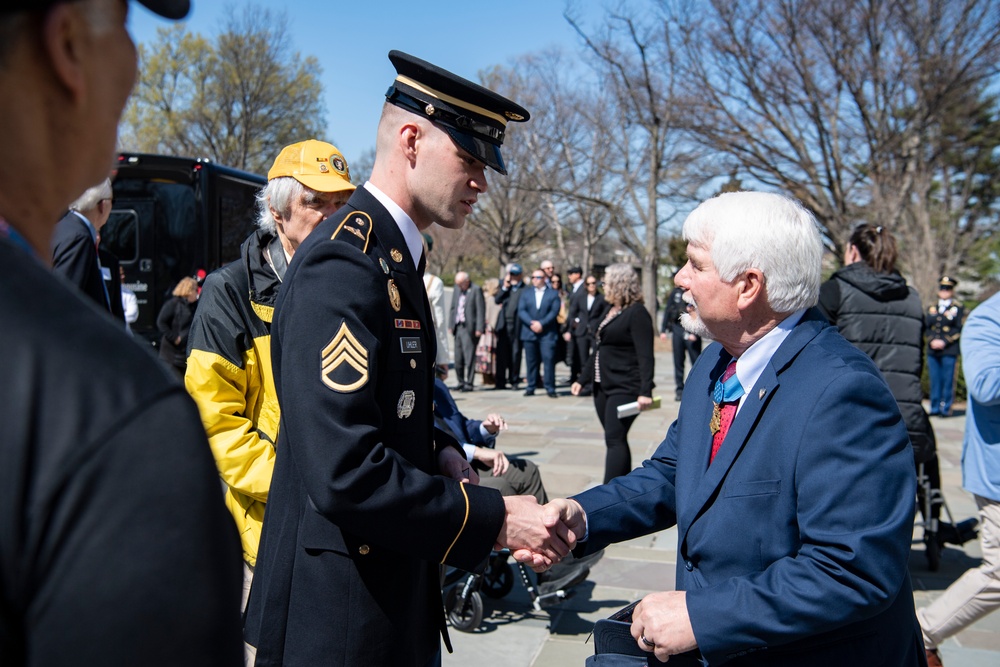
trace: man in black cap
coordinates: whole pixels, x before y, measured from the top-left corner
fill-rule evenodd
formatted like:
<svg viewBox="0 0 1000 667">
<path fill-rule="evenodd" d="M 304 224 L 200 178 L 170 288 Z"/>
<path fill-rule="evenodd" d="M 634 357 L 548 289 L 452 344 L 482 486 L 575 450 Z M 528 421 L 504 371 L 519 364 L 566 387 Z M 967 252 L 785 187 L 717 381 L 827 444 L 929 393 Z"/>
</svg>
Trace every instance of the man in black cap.
<svg viewBox="0 0 1000 667">
<path fill-rule="evenodd" d="M 925 320 L 928 344 L 927 362 L 930 387 L 930 415 L 951 416 L 954 390 L 955 370 L 960 349 L 959 342 L 964 314 L 964 305 L 954 297 L 954 291 L 957 281 L 948 276 L 942 276 L 939 282 L 938 301 L 929 307 Z"/>
<path fill-rule="evenodd" d="M 439 563 L 477 572 L 494 545 L 536 544 L 540 560 L 553 562 L 566 554 L 574 539 L 562 524 L 545 529 L 537 500 L 473 485 L 477 477 L 454 438 L 434 430 L 432 405 L 436 344 L 424 287 L 421 233 L 435 223 L 445 228 L 460 229 L 486 185 L 485 167 L 506 173 L 500 150 L 508 120 L 525 121 L 529 113 L 510 100 L 414 57 L 395 51 L 388 54 L 399 75 L 389 88 L 379 127 L 372 176 L 350 198 L 347 206 L 320 223 L 293 256 L 278 300 L 272 335 L 273 368 L 282 417 L 273 475 L 245 628 L 248 642 L 257 647 L 257 665 L 408 665 L 420 667 L 440 661 L 439 633 L 446 633 L 440 589 Z"/>
<path fill-rule="evenodd" d="M 123 0 L 6 0 L 0 10 L 0 126 L 5 132 L 0 148 L 0 346 L 5 354 L 0 389 L 0 665 L 50 665 L 241 666 L 239 539 L 221 501 L 218 476 L 195 405 L 179 383 L 115 322 L 48 269 L 53 228 L 71 201 L 108 174 L 112 162 L 118 122 L 136 76 L 136 51 L 126 28 L 129 4 Z M 189 12 L 188 0 L 141 2 L 163 16 L 181 18 Z"/>
<path fill-rule="evenodd" d="M 508 385 L 516 390 L 521 380 L 520 373 L 523 350 L 519 335 L 520 325 L 517 315 L 518 305 L 524 284 L 522 267 L 516 263 L 510 263 L 500 289 L 494 297 L 494 302 L 502 307 L 496 327 L 497 339 L 497 350 L 496 389 L 506 389 Z"/>
</svg>

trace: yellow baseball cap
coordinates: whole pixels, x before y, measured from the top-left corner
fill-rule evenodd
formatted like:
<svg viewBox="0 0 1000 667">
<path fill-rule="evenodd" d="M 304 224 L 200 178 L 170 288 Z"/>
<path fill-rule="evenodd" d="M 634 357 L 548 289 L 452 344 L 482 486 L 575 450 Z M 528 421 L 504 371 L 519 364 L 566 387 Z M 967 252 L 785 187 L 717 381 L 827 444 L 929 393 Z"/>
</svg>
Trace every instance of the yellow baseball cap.
<svg viewBox="0 0 1000 667">
<path fill-rule="evenodd" d="M 268 180 L 280 177 L 292 177 L 307 187 L 319 192 L 329 192 L 352 191 L 357 187 L 351 183 L 348 165 L 342 154 L 334 145 L 325 142 L 312 139 L 286 146 L 279 153 L 267 175 Z"/>
</svg>

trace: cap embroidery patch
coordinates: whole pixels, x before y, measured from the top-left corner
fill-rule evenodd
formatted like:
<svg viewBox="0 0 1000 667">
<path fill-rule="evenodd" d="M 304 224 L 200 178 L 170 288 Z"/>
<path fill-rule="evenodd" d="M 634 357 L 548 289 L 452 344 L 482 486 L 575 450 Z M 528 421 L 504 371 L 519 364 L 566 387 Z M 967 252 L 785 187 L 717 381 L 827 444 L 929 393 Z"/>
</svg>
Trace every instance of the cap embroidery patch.
<svg viewBox="0 0 1000 667">
<path fill-rule="evenodd" d="M 321 352 L 321 377 L 324 384 L 337 392 L 346 393 L 361 388 L 367 383 L 369 376 L 368 362 L 369 354 L 367 350 L 350 331 L 345 321 L 336 334 Z"/>
</svg>

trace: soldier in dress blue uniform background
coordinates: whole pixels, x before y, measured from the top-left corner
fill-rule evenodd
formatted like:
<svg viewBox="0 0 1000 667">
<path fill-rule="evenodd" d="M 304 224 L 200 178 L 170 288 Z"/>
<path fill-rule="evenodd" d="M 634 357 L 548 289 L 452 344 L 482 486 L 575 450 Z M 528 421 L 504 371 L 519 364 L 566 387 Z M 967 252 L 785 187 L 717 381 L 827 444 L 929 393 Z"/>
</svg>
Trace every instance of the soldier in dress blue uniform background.
<svg viewBox="0 0 1000 667">
<path fill-rule="evenodd" d="M 954 391 L 955 370 L 960 349 L 959 341 L 964 314 L 964 305 L 954 297 L 954 291 L 957 281 L 947 276 L 943 276 L 940 281 L 937 302 L 929 307 L 926 317 L 926 326 L 928 345 L 927 363 L 930 386 L 930 415 L 951 416 Z"/>
<path fill-rule="evenodd" d="M 440 589 L 439 563 L 479 571 L 495 544 L 512 547 L 534 543 L 540 561 L 554 562 L 567 554 L 575 539 L 562 524 L 546 529 L 537 500 L 476 486 L 477 477 L 454 438 L 434 430 L 432 403 L 436 341 L 424 287 L 421 233 L 433 224 L 459 229 L 486 186 L 485 167 L 507 173 L 500 152 L 507 121 L 527 121 L 528 112 L 510 100 L 407 54 L 394 51 L 388 55 L 399 74 L 386 94 L 371 178 L 351 196 L 347 206 L 320 223 L 293 256 L 278 300 L 272 335 L 273 364 L 281 417 L 275 464 L 246 622 L 247 641 L 257 647 L 257 665 L 439 665 L 441 632 L 447 640 Z"/>
</svg>

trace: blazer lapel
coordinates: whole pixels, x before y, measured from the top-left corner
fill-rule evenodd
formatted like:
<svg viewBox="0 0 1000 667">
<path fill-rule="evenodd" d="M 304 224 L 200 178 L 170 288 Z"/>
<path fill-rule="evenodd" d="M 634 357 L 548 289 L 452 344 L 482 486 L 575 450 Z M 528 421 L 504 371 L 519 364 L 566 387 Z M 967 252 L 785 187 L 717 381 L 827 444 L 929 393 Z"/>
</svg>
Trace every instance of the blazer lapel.
<svg viewBox="0 0 1000 667">
<path fill-rule="evenodd" d="M 768 447 L 768 442 L 750 442 L 756 426 L 764 416 L 767 405 L 780 386 L 780 374 L 827 323 L 815 309 L 810 309 L 778 348 L 754 385 L 732 423 L 725 439 L 714 460 L 709 464 L 712 436 L 708 426 L 712 408 L 711 389 L 731 358 L 723 350 L 709 377 L 707 408 L 692 410 L 694 419 L 704 418 L 704 437 L 697 440 L 699 446 L 688 461 L 688 468 L 680 474 L 693 476 L 697 481 L 691 488 L 691 493 L 681 525 L 686 527 L 679 543 L 683 544 L 688 531 L 696 519 L 708 509 L 730 470 L 736 463 L 747 447 Z"/>
</svg>

